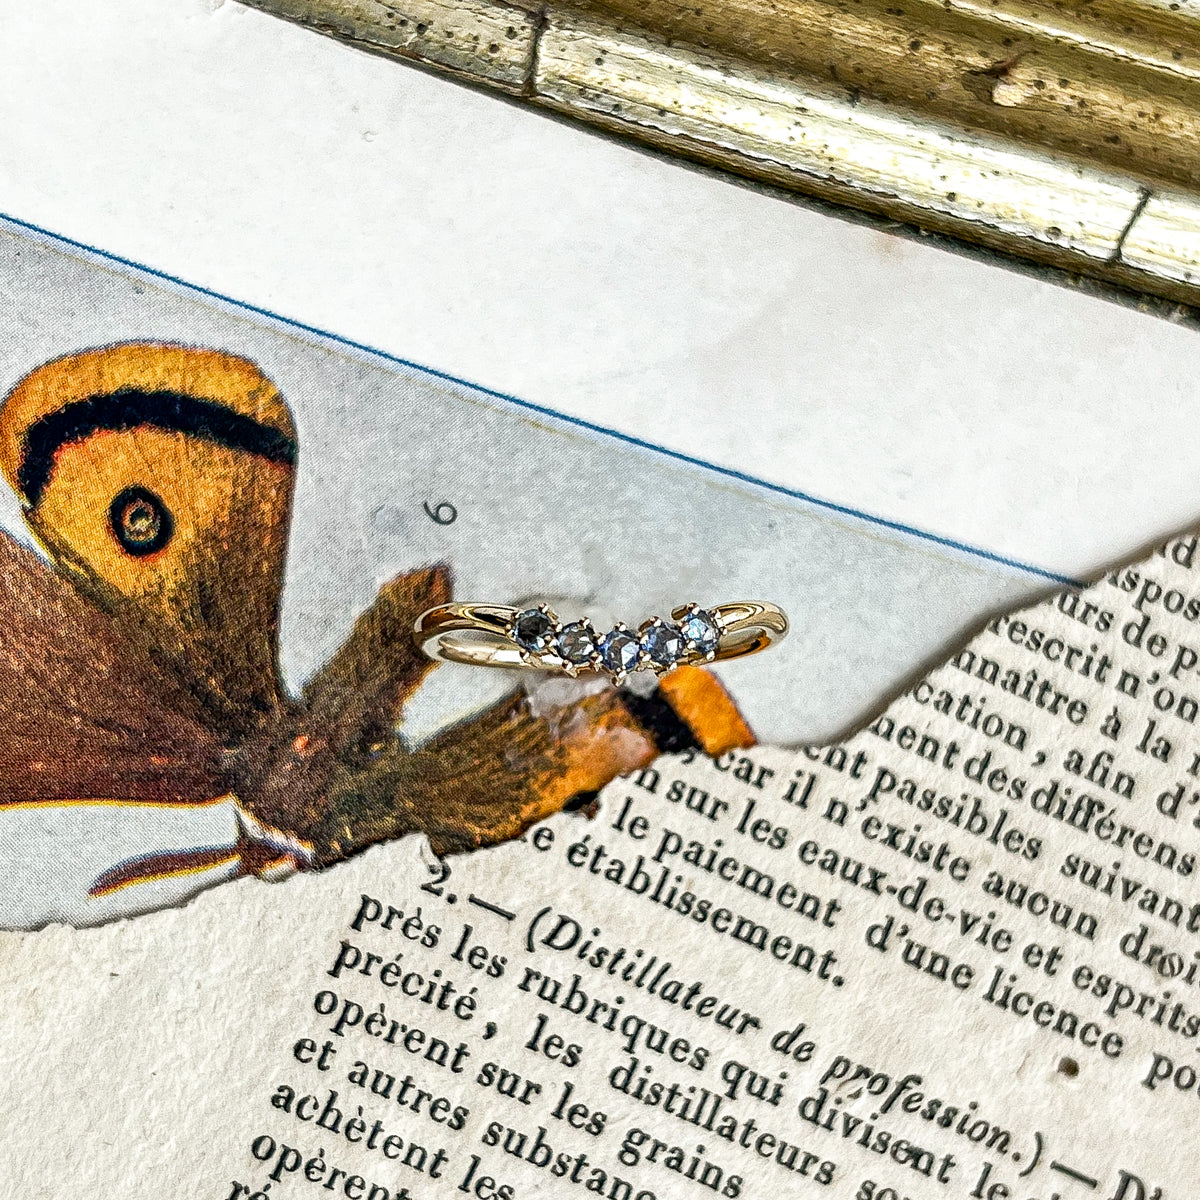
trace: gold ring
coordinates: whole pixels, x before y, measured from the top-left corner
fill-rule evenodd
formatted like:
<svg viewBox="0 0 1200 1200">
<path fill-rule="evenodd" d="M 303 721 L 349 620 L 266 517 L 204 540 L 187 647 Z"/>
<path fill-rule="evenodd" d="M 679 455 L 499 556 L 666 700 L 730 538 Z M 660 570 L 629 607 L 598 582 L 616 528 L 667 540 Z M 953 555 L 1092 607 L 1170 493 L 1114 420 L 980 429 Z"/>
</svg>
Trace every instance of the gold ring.
<svg viewBox="0 0 1200 1200">
<path fill-rule="evenodd" d="M 601 635 L 586 618 L 564 624 L 546 605 L 523 609 L 487 603 L 449 603 L 426 610 L 416 621 L 413 634 L 425 654 L 431 658 L 475 665 L 552 671 L 574 676 L 586 672 L 609 674 L 618 684 L 632 671 L 649 670 L 661 675 L 680 665 L 734 659 L 756 653 L 784 639 L 789 624 L 783 611 L 771 603 L 746 601 L 701 608 L 693 602 L 673 609 L 670 622 L 653 616 L 634 631 L 621 622 Z"/>
</svg>

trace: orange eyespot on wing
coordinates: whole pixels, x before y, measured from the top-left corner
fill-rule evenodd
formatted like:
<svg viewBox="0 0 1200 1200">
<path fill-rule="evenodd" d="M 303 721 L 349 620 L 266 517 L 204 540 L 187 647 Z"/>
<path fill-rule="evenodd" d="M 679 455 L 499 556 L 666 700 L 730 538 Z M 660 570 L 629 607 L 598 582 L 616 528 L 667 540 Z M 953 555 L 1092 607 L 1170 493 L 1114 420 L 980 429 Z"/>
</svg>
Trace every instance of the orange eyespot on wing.
<svg viewBox="0 0 1200 1200">
<path fill-rule="evenodd" d="M 142 558 L 162 550 L 170 541 L 174 533 L 174 518 L 161 498 L 145 487 L 131 486 L 117 493 L 109 507 L 109 527 L 116 542 L 124 552 L 136 558 Z"/>
</svg>

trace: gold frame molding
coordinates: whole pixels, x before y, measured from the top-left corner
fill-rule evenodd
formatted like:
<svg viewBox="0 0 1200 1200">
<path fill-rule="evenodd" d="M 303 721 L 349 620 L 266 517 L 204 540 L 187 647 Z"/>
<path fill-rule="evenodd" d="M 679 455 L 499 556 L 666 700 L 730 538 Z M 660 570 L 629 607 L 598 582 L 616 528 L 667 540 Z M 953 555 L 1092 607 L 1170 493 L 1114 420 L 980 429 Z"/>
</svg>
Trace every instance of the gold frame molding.
<svg viewBox="0 0 1200 1200">
<path fill-rule="evenodd" d="M 782 189 L 830 201 L 1176 303 L 1200 307 L 1200 4 L 1193 0 L 708 0 L 686 5 L 665 0 L 578 0 L 544 5 L 472 0 L 242 0 L 366 50 L 421 64 L 640 143 Z"/>
</svg>

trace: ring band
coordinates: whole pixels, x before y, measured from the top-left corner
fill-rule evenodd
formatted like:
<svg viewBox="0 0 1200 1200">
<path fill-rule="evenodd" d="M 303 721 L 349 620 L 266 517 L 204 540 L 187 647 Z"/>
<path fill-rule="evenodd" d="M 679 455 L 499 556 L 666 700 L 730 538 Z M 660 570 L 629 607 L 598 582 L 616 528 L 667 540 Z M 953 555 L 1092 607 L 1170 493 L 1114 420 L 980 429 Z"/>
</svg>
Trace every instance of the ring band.
<svg viewBox="0 0 1200 1200">
<path fill-rule="evenodd" d="M 762 651 L 786 637 L 789 622 L 781 609 L 770 603 L 745 601 L 703 608 L 691 603 L 673 609 L 670 622 L 653 616 L 634 631 L 621 622 L 601 635 L 587 619 L 564 623 L 545 605 L 524 609 L 487 603 L 449 603 L 426 610 L 415 622 L 414 637 L 428 657 L 473 665 L 552 671 L 574 676 L 584 672 L 605 672 L 619 684 L 632 671 L 649 670 L 661 675 L 680 665 L 734 659 Z"/>
</svg>

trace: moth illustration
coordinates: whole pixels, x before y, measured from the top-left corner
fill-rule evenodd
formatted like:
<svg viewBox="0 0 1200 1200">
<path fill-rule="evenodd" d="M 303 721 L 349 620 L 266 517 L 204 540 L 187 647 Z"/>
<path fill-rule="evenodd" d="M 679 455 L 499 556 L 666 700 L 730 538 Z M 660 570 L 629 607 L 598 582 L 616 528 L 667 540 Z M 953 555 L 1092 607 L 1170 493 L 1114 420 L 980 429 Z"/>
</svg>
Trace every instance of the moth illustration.
<svg viewBox="0 0 1200 1200">
<path fill-rule="evenodd" d="M 409 751 L 397 735 L 406 703 L 435 664 L 422 656 L 409 635 L 416 615 L 450 597 L 450 570 L 438 564 L 388 581 L 337 652 L 296 697 L 285 694 L 278 662 L 279 609 L 298 449 L 292 417 L 276 386 L 248 360 L 212 349 L 138 342 L 87 351 L 47 363 L 23 378 L 0 407 L 0 469 L 21 500 L 25 520 L 51 562 L 0 533 L 0 852 L 8 858 L 0 888 L 0 925 L 31 928 L 56 919 L 86 924 L 179 901 L 203 887 L 244 873 L 273 874 L 330 864 L 378 841 L 422 830 L 440 855 L 505 840 L 665 751 L 694 746 L 714 755 L 753 739 L 718 681 L 698 668 L 679 668 L 648 698 L 611 688 L 541 713 L 519 692 Z"/>
</svg>

